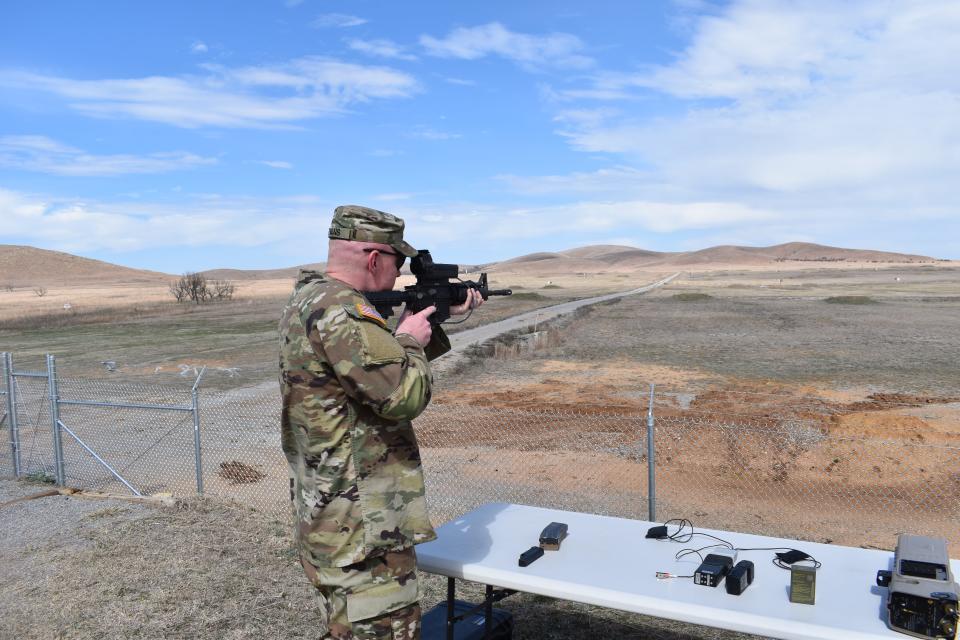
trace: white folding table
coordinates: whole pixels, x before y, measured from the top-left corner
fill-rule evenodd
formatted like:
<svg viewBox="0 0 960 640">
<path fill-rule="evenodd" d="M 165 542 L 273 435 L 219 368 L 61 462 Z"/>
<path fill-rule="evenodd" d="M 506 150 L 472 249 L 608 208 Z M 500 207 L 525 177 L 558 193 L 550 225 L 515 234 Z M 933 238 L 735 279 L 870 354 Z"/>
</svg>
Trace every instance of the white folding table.
<svg viewBox="0 0 960 640">
<path fill-rule="evenodd" d="M 888 552 L 706 529 L 698 530 L 723 538 L 739 548 L 780 547 L 801 549 L 823 563 L 816 575 L 816 601 L 813 606 L 789 601 L 790 572 L 772 564 L 773 551 L 740 552 L 738 560 L 751 560 L 755 566 L 755 579 L 741 596 L 729 595 L 722 584 L 713 588 L 694 584 L 692 579 L 656 579 L 657 571 L 691 576 L 701 562 L 695 554 L 678 561 L 674 557 L 679 549 L 703 547 L 713 542 L 700 536 L 685 544 L 644 538 L 648 529 L 658 523 L 492 502 L 439 527 L 437 540 L 416 547 L 420 570 L 448 577 L 448 608 L 452 605 L 456 578 L 487 584 L 488 617 L 492 602 L 518 591 L 787 640 L 871 640 L 909 637 L 889 629 L 884 622 L 886 590 L 876 586 L 876 571 L 893 567 L 893 552 Z M 558 551 L 546 551 L 544 556 L 523 569 L 517 565 L 520 553 L 537 544 L 543 527 L 554 521 L 568 524 L 570 532 Z M 960 575 L 960 560 L 951 560 L 954 575 Z M 453 617 L 451 608 L 448 613 L 448 638 Z"/>
</svg>

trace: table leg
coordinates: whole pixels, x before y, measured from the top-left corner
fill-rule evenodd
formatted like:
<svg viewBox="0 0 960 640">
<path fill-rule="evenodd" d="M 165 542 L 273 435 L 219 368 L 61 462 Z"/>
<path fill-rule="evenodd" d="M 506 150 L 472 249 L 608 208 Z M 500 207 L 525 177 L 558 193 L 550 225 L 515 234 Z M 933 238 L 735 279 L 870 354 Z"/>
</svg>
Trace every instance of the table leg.
<svg viewBox="0 0 960 640">
<path fill-rule="evenodd" d="M 485 631 L 484 636 L 485 640 L 489 640 L 491 637 L 493 626 L 493 617 L 492 613 L 494 597 L 493 596 L 493 585 L 486 585 L 485 598 L 485 616 L 484 627 Z"/>
<path fill-rule="evenodd" d="M 446 633 L 446 640 L 454 640 L 454 616 L 455 586 L 455 579 L 452 577 L 448 577 L 447 592 L 447 610 Z"/>
</svg>

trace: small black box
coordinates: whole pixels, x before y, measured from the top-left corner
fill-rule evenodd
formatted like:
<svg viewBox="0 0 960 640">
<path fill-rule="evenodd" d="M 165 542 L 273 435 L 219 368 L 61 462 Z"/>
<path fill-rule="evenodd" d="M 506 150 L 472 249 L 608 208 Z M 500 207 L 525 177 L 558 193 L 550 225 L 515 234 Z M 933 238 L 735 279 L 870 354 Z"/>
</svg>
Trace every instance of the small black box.
<svg viewBox="0 0 960 640">
<path fill-rule="evenodd" d="M 752 561 L 744 560 L 737 563 L 727 576 L 725 582 L 726 590 L 728 594 L 737 595 L 741 595 L 752 582 L 754 577 L 754 566 Z"/>
<path fill-rule="evenodd" d="M 700 585 L 712 587 L 716 587 L 729 572 L 733 565 L 733 558 L 727 555 L 715 554 L 708 554 L 694 574 L 694 583 Z"/>
<path fill-rule="evenodd" d="M 443 601 L 421 617 L 421 640 L 445 640 L 446 636 L 447 602 Z M 454 626 L 454 640 L 481 640 L 485 637 L 484 618 L 484 610 L 480 610 L 458 622 Z M 491 640 L 511 640 L 513 627 L 512 614 L 502 609 L 494 608 L 491 633 Z M 471 609 L 477 605 L 455 599 L 454 604 L 455 615 L 460 615 Z"/>
<path fill-rule="evenodd" d="M 542 547 L 532 547 L 520 555 L 518 562 L 518 566 L 525 567 L 531 564 L 544 555 L 544 551 Z"/>
</svg>

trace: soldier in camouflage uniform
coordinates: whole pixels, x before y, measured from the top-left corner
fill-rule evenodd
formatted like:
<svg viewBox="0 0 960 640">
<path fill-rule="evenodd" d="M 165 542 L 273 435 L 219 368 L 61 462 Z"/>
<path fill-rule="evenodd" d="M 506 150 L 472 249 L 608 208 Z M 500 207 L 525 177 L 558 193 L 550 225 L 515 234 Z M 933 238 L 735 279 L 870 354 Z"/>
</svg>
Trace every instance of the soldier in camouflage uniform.
<svg viewBox="0 0 960 640">
<path fill-rule="evenodd" d="M 420 617 L 414 545 L 436 538 L 425 507 L 423 473 L 411 421 L 430 403 L 432 380 L 428 360 L 449 350 L 449 343 L 440 327 L 431 330 L 428 318 L 433 306 L 416 314 L 402 313 L 394 334 L 361 292 L 392 290 L 404 259 L 417 253 L 403 238 L 404 221 L 390 214 L 358 206 L 337 207 L 330 230 L 330 247 L 326 273 L 302 270 L 280 322 L 280 356 L 282 407 L 282 444 L 290 470 L 290 495 L 294 509 L 296 542 L 304 570 L 324 603 L 328 639 L 419 639 Z M 450 311 L 459 315 L 483 303 L 479 293 L 472 290 L 466 302 Z"/>
</svg>

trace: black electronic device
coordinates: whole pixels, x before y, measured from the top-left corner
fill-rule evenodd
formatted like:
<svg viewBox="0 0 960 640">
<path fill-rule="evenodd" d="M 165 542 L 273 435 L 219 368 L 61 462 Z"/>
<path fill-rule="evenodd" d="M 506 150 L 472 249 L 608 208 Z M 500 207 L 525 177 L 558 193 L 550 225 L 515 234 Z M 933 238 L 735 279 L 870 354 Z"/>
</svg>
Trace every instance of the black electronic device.
<svg viewBox="0 0 960 640">
<path fill-rule="evenodd" d="M 485 617 L 483 608 L 463 618 L 453 625 L 454 632 L 453 636 L 454 640 L 482 640 L 486 638 L 493 640 L 512 640 L 513 620 L 511 613 L 502 609 L 493 608 L 490 635 L 485 636 Z M 442 602 L 423 615 L 421 625 L 421 640 L 443 640 L 447 638 L 446 632 L 447 618 L 447 602 Z M 454 616 L 461 616 L 477 606 L 460 600 L 453 600 Z"/>
<path fill-rule="evenodd" d="M 957 636 L 958 618 L 958 596 L 960 590 L 952 575 L 945 539 L 903 534 L 898 539 L 892 571 L 878 571 L 877 584 L 888 589 L 887 604 L 887 624 L 892 629 L 915 637 L 953 640 Z"/>
<path fill-rule="evenodd" d="M 552 522 L 546 527 L 542 531 L 539 539 L 540 547 L 546 550 L 559 550 L 562 542 L 568 535 L 568 525 L 564 523 Z"/>
<path fill-rule="evenodd" d="M 742 560 L 735 565 L 726 576 L 725 585 L 727 593 L 734 595 L 741 595 L 753 581 L 754 577 L 754 566 L 753 562 L 746 560 Z"/>
<path fill-rule="evenodd" d="M 664 539 L 668 538 L 668 529 L 666 525 L 658 525 L 649 528 L 647 532 L 645 537 L 649 539 Z"/>
<path fill-rule="evenodd" d="M 716 587 L 730 571 L 733 566 L 734 558 L 729 555 L 717 553 L 711 553 L 706 556 L 701 564 L 694 573 L 694 583 L 700 585 L 712 587 Z"/>
<path fill-rule="evenodd" d="M 536 546 L 529 549 L 521 554 L 518 563 L 520 567 L 526 567 L 544 555 L 544 551 L 540 546 Z"/>
</svg>

